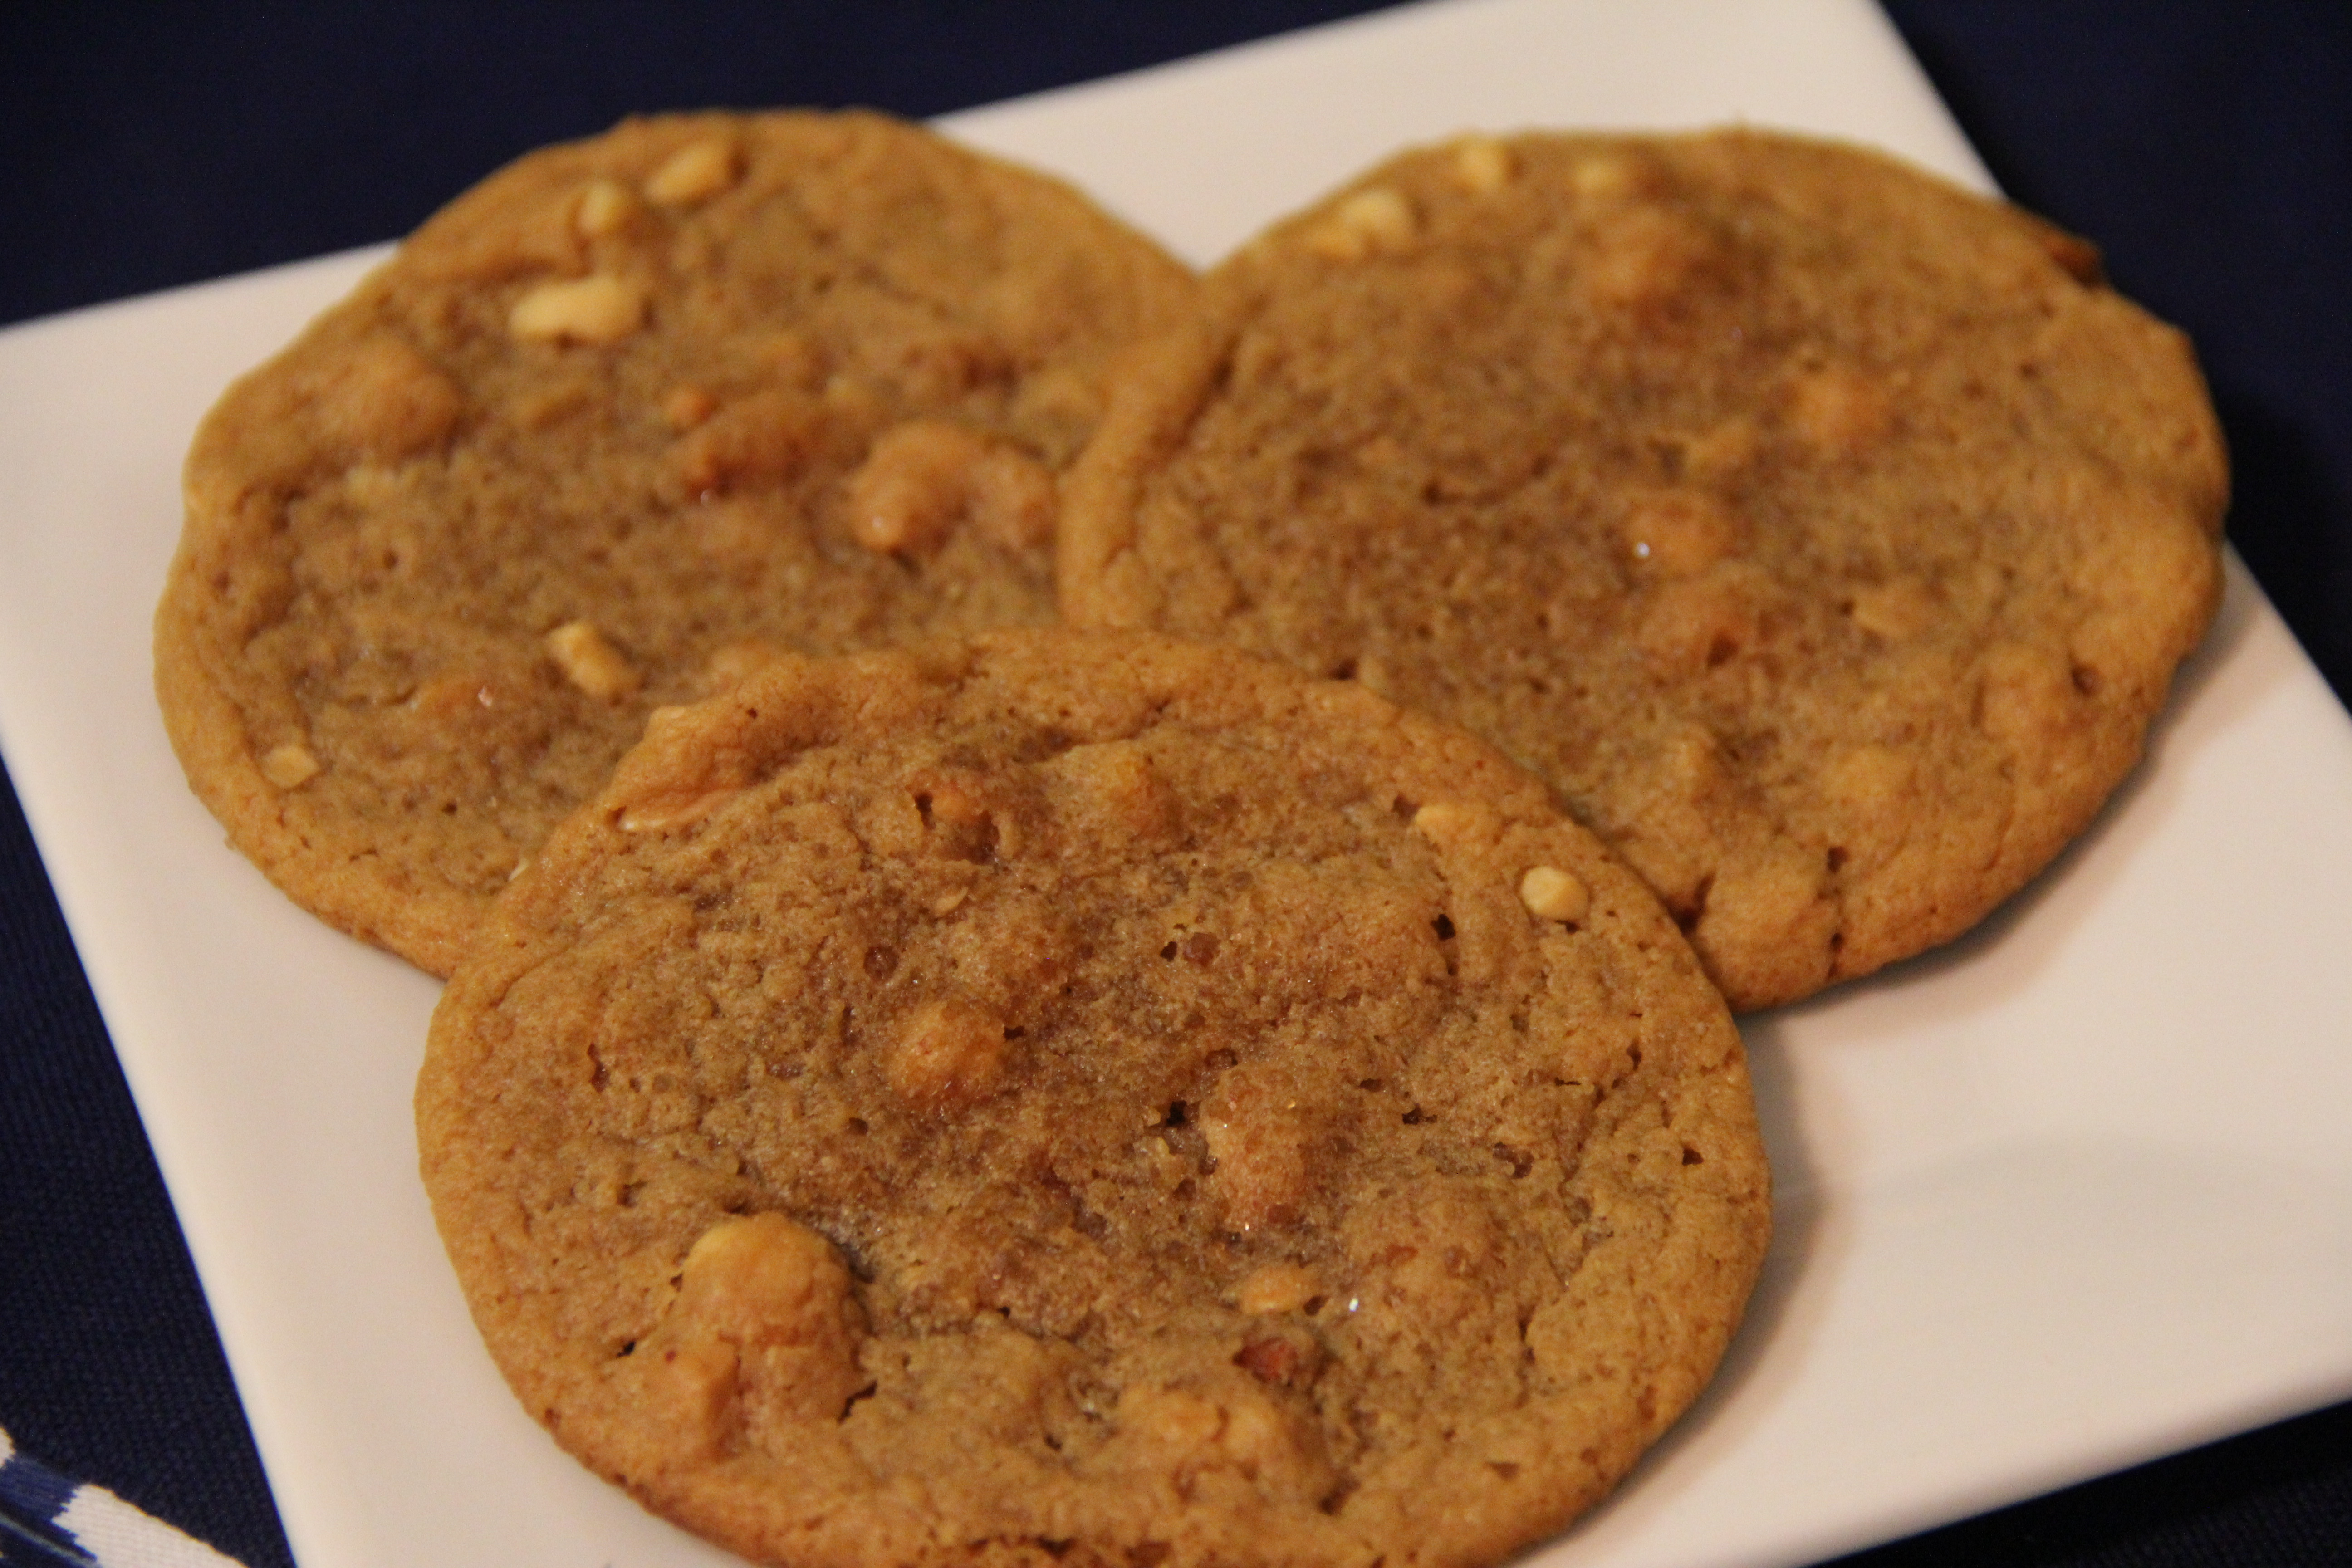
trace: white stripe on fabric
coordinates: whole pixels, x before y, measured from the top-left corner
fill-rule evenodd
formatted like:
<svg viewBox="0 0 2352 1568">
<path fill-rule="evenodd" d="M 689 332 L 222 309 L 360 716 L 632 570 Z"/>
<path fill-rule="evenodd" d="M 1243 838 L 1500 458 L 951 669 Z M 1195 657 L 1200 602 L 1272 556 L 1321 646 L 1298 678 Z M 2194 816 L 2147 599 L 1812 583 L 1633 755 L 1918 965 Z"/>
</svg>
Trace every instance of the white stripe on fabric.
<svg viewBox="0 0 2352 1568">
<path fill-rule="evenodd" d="M 240 1568 L 236 1562 L 206 1544 L 127 1503 L 104 1488 L 84 1484 L 55 1521 L 104 1568 Z"/>
<path fill-rule="evenodd" d="M 101 1486 L 75 1482 L 20 1453 L 5 1428 L 0 1428 L 0 1470 L 14 1465 L 25 1487 L 12 1487 L 0 1504 L 20 1531 L 44 1527 L 66 1536 L 100 1568 L 243 1568 L 236 1560 L 130 1504 Z M 62 1495 L 67 1501 L 51 1518 L 32 1519 L 25 1516 L 37 1506 L 44 1512 Z M 38 1537 L 27 1533 L 27 1543 Z"/>
</svg>

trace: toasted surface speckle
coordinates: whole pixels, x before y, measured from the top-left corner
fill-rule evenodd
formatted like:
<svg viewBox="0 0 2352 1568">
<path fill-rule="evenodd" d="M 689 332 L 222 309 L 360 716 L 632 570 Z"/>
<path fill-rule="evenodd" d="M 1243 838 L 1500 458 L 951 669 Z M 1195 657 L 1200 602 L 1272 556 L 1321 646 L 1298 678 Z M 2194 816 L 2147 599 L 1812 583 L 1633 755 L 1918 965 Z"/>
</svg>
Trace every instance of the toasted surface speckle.
<svg viewBox="0 0 2352 1568">
<path fill-rule="evenodd" d="M 497 908 L 436 1014 L 417 1100 L 424 1171 L 443 1234 L 488 1347 L 525 1405 L 583 1460 L 660 1510 L 757 1560 L 782 1563 L 1451 1564 L 1491 1561 L 1556 1530 L 1599 1498 L 1696 1394 L 1730 1336 L 1765 1248 L 1769 1190 L 1738 1037 L 1687 946 L 1645 888 L 1496 752 L 1347 683 L 1316 681 L 1233 651 L 1145 637 L 1038 630 L 828 661 L 779 659 L 701 706 L 660 713 L 604 793 L 559 829 Z M 1519 887 L 1534 867 L 1581 890 L 1573 922 L 1530 912 Z"/>
<path fill-rule="evenodd" d="M 1535 134 L 1410 152 L 1247 247 L 1211 277 L 1207 317 L 1141 355 L 1067 490 L 1059 571 L 1066 618 L 1230 640 L 1465 723 L 1536 770 L 1658 889 L 1736 1006 L 1782 1003 L 1954 936 L 2023 883 L 2086 823 L 2138 756 L 2146 726 L 2216 605 L 2225 467 L 2215 420 L 2184 340 L 2098 283 L 2089 247 L 2029 217 L 1861 151 L 1773 135 L 1729 132 L 1678 137 Z"/>
<path fill-rule="evenodd" d="M 1192 291 L 1184 269 L 1066 187 L 872 114 L 653 118 L 524 158 L 453 203 L 285 353 L 234 386 L 202 426 L 186 465 L 188 523 L 157 621 L 158 685 L 174 742 L 196 787 L 240 847 L 308 908 L 440 973 L 455 962 L 480 911 L 556 819 L 596 789 L 654 708 L 703 695 L 747 646 L 828 653 L 955 630 L 1051 620 L 1054 485 L 1097 416 L 1103 362 L 1135 332 L 1171 321 Z M 908 426 L 933 436 L 915 498 L 921 529 L 877 542 L 852 505 Z"/>
</svg>

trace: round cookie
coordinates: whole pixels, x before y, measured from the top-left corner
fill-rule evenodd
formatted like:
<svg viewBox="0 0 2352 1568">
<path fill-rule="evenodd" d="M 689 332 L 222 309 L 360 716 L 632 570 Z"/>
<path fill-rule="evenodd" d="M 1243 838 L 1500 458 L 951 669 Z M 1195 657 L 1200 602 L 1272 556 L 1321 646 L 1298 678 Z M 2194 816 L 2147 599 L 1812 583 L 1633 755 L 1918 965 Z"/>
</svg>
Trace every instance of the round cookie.
<svg viewBox="0 0 2352 1568">
<path fill-rule="evenodd" d="M 2226 467 L 2215 421 L 2186 341 L 2100 284 L 2090 247 L 2027 216 L 1859 149 L 1732 131 L 1667 138 L 1540 133 L 1408 152 L 1246 247 L 1210 275 L 1204 317 L 1142 353 L 1066 489 L 1059 579 L 1066 619 L 1230 640 L 1323 674 L 1344 674 L 1484 733 L 1540 774 L 1659 891 L 1737 1008 L 1786 1002 L 1955 936 L 2018 888 L 2084 826 L 2139 755 L 2147 725 L 2216 606 Z"/>
<path fill-rule="evenodd" d="M 719 699 L 657 715 L 604 794 L 559 828 L 499 905 L 436 1014 L 417 1098 L 423 1170 L 442 1233 L 488 1348 L 522 1401 L 575 1455 L 659 1511 L 756 1560 L 815 1568 L 877 1563 L 1284 1564 L 1490 1562 L 1557 1529 L 1600 1497 L 1698 1392 L 1733 1331 L 1766 1246 L 1769 1194 L 1739 1038 L 1692 953 L 1648 890 L 1489 745 L 1342 682 L 1319 682 L 1233 650 L 1127 635 L 1046 630 L 766 667 Z"/>
<path fill-rule="evenodd" d="M 527 156 L 457 199 L 283 353 L 232 387 L 201 426 L 186 465 L 187 524 L 156 622 L 158 686 L 172 737 L 194 785 L 240 848 L 307 908 L 441 974 L 455 963 L 484 906 L 559 817 L 597 789 L 653 708 L 698 696 L 772 646 L 819 654 L 1052 616 L 1056 479 L 1097 418 L 1106 358 L 1190 304 L 1192 275 L 1068 187 L 875 114 L 782 113 L 653 118 Z"/>
</svg>

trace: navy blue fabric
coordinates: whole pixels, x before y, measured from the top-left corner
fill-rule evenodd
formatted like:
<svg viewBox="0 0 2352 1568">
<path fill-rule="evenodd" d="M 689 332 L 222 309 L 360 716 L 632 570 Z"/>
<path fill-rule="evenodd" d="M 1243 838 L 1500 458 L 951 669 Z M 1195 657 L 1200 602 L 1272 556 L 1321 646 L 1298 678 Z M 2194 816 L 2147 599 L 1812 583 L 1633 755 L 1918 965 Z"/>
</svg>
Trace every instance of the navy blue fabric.
<svg viewBox="0 0 2352 1568">
<path fill-rule="evenodd" d="M 93 1480 L 256 1568 L 286 1568 L 291 1561 L 204 1300 L 133 1105 L 5 772 L 0 772 L 0 1425 L 21 1448 L 79 1479 Z"/>
<path fill-rule="evenodd" d="M 713 0 L 688 8 L 633 0 L 189 4 L 168 0 L 9 0 L 0 27 L 0 322 L 394 237 L 497 163 L 541 142 L 594 132 L 631 110 L 710 104 L 865 103 L 919 116 L 1138 66 L 1366 8 L 1359 0 Z M 2233 538 L 2341 695 L 2352 686 L 2352 6 L 2193 0 L 1891 0 L 1888 10 L 2007 190 L 2102 245 L 2117 282 L 2196 336 L 2236 456 Z M 0 779 L 0 1424 L 26 1448 L 262 1568 L 291 1561 L 167 1199 L 15 800 Z M 2157 1568 L 2352 1560 L 2352 1406 L 2343 1406 L 1860 1556 L 1852 1568 L 1997 1563 L 2030 1568 Z"/>
<path fill-rule="evenodd" d="M 2231 534 L 2256 575 L 2343 698 L 2352 699 L 2352 309 L 2344 299 L 2352 267 L 2352 5 L 2085 4 L 2081 0 L 1895 0 L 1888 9 L 2007 192 L 2103 246 L 2116 286 L 2188 331 L 2198 345 L 2236 459 Z"/>
</svg>

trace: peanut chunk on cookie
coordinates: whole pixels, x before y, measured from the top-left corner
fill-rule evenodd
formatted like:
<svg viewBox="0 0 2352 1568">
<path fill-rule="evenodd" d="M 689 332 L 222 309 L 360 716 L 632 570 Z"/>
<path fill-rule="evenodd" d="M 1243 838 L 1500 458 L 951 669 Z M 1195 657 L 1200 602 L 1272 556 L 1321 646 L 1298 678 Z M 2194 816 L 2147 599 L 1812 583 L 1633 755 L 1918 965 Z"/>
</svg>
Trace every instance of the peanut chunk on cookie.
<svg viewBox="0 0 2352 1568">
<path fill-rule="evenodd" d="M 900 426 L 885 435 L 852 479 L 849 502 L 852 534 L 865 548 L 883 554 L 936 550 L 963 514 L 971 494 L 971 472 L 987 453 L 985 441 L 960 426 L 940 422 L 921 422 Z"/>
<path fill-rule="evenodd" d="M 722 405 L 709 394 L 709 409 L 689 424 L 674 448 L 674 470 L 688 494 L 704 502 L 738 489 L 759 489 L 788 480 L 801 473 L 822 450 L 835 416 L 821 400 L 791 389 L 763 388 Z M 701 400 L 692 399 L 677 404 L 675 413 L 693 414 Z"/>
<path fill-rule="evenodd" d="M 594 274 L 581 279 L 549 281 L 536 286 L 517 300 L 508 318 L 509 331 L 520 340 L 609 346 L 629 337 L 645 322 L 650 297 L 644 284 L 611 274 Z"/>
<path fill-rule="evenodd" d="M 390 334 L 375 334 L 357 348 L 344 363 L 304 390 L 305 413 L 318 423 L 327 441 L 377 462 L 394 462 L 437 446 L 456 429 L 467 406 L 464 394 L 424 354 Z"/>
<path fill-rule="evenodd" d="M 295 789 L 317 776 L 322 770 L 322 765 L 309 747 L 299 742 L 289 742 L 278 745 L 266 753 L 261 763 L 261 773 L 270 784 L 281 790 Z"/>
<path fill-rule="evenodd" d="M 642 678 L 626 658 L 593 625 L 584 621 L 573 621 L 559 626 L 546 635 L 547 650 L 571 683 L 592 697 L 607 702 L 633 696 L 642 684 Z"/>
<path fill-rule="evenodd" d="M 689 1423 L 693 1440 L 706 1453 L 725 1453 L 749 1431 L 768 1442 L 775 1426 L 837 1419 L 847 1400 L 867 1381 L 857 1361 L 866 1325 L 847 1271 L 829 1240 L 778 1213 L 722 1221 L 700 1236 L 684 1259 L 676 1302 L 659 1327 L 633 1353 L 644 1356 L 669 1407 Z"/>
<path fill-rule="evenodd" d="M 599 179 L 591 183 L 582 193 L 573 212 L 573 226 L 582 238 L 593 240 L 609 237 L 624 230 L 637 212 L 637 202 L 625 186 L 611 179 Z"/>
<path fill-rule="evenodd" d="M 1380 252 L 1402 249 L 1412 242 L 1419 225 L 1412 204 L 1402 192 L 1388 186 L 1376 186 L 1355 193 L 1339 203 L 1327 220 L 1307 235 L 1307 246 L 1318 254 L 1333 260 L 1354 261 Z"/>
<path fill-rule="evenodd" d="M 1317 1191 L 1319 1158 L 1329 1136 L 1313 1096 L 1288 1073 L 1267 1068 L 1235 1068 L 1223 1075 L 1202 1113 L 1202 1126 L 1215 1169 L 1213 1181 L 1229 1226 L 1239 1234 L 1286 1226 L 1298 1219 Z"/>
<path fill-rule="evenodd" d="M 1008 1037 L 1003 1019 L 967 1002 L 951 998 L 925 1003 L 900 1028 L 885 1069 L 893 1090 L 908 1102 L 929 1110 L 954 1111 L 990 1095 L 1004 1076 Z"/>
<path fill-rule="evenodd" d="M 1632 152 L 1601 151 L 1572 158 L 1568 172 L 1568 186 L 1576 196 L 1589 202 L 1604 203 L 1633 198 L 1654 190 L 1658 182 L 1655 171 L 1643 157 Z"/>
<path fill-rule="evenodd" d="M 1131 1386 L 1119 1396 L 1113 1445 L 1140 1473 L 1166 1480 L 1178 1498 L 1194 1497 L 1222 1473 L 1238 1478 L 1251 1489 L 1296 1505 L 1318 1503 L 1339 1479 L 1318 1433 L 1297 1410 L 1235 1379 L 1209 1388 Z"/>
<path fill-rule="evenodd" d="M 645 182 L 646 196 L 659 205 L 677 206 L 700 204 L 733 185 L 740 173 L 740 161 L 734 145 L 727 139 L 713 138 L 689 143 L 667 158 Z"/>
<path fill-rule="evenodd" d="M 1591 907 L 1590 889 L 1571 872 L 1552 866 L 1538 866 L 1527 870 L 1517 885 L 1518 897 L 1529 912 L 1543 920 L 1572 924 L 1584 919 Z"/>
<path fill-rule="evenodd" d="M 1042 465 L 1013 448 L 994 443 L 964 426 L 938 420 L 901 424 L 882 436 L 851 481 L 848 506 L 852 533 L 861 545 L 878 553 L 930 553 L 938 550 L 956 528 L 968 522 L 1005 548 L 1034 547 L 1049 541 L 1056 505 L 1053 477 Z"/>
<path fill-rule="evenodd" d="M 1516 170 L 1516 160 L 1506 143 L 1491 136 L 1475 136 L 1463 139 L 1454 148 L 1454 175 L 1465 189 L 1478 195 L 1494 195 L 1509 183 Z"/>
<path fill-rule="evenodd" d="M 1255 1315 L 1276 1315 L 1299 1310 L 1321 1294 L 1321 1285 L 1315 1272 L 1296 1262 L 1278 1262 L 1264 1266 L 1243 1280 L 1235 1291 L 1235 1302 L 1244 1312 Z"/>
</svg>

